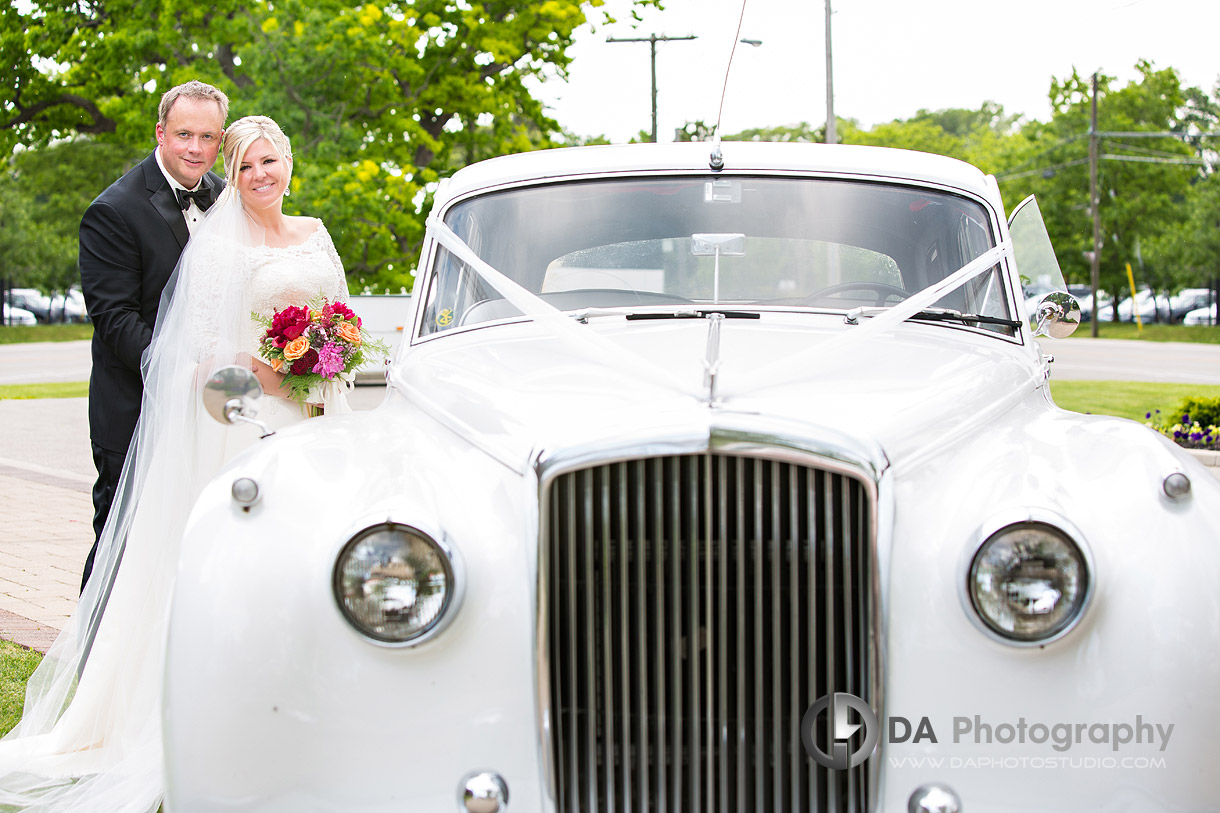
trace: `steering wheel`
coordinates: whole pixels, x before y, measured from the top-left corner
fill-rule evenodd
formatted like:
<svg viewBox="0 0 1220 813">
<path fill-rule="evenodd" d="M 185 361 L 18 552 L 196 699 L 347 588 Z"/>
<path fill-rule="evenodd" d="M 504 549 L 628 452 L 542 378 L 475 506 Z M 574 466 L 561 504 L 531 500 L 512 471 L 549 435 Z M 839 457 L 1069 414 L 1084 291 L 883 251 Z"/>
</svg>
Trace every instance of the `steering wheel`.
<svg viewBox="0 0 1220 813">
<path fill-rule="evenodd" d="M 806 304 L 814 304 L 822 300 L 846 291 L 857 290 L 868 290 L 876 293 L 876 306 L 883 306 L 890 297 L 899 297 L 899 300 L 907 298 L 910 294 L 905 290 L 895 286 L 880 282 L 864 280 L 846 282 L 826 287 L 807 296 L 804 300 Z"/>
</svg>

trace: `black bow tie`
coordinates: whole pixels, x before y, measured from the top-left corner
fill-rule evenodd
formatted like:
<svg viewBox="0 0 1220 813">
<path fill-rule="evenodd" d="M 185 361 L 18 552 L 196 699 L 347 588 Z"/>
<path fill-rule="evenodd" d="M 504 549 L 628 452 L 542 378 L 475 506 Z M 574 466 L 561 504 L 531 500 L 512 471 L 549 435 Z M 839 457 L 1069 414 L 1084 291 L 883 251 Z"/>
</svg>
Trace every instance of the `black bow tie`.
<svg viewBox="0 0 1220 813">
<path fill-rule="evenodd" d="M 205 211 L 211 206 L 214 201 L 214 197 L 213 190 L 202 183 L 196 191 L 189 191 L 180 188 L 176 190 L 177 198 L 182 210 L 188 210 L 191 200 L 194 200 L 196 204 L 201 211 Z"/>
</svg>

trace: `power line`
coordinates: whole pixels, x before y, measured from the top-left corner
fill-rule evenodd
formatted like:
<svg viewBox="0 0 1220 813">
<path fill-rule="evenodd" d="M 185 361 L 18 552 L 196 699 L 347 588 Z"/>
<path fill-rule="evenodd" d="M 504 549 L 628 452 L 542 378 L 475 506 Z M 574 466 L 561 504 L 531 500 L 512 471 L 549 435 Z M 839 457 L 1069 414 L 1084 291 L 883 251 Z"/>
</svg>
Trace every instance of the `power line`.
<svg viewBox="0 0 1220 813">
<path fill-rule="evenodd" d="M 658 35 L 654 33 L 647 38 L 625 38 L 607 37 L 605 42 L 612 43 L 637 42 L 646 42 L 650 44 L 651 69 L 651 100 L 652 122 L 651 141 L 656 144 L 658 136 L 657 113 L 657 101 L 656 46 L 657 42 L 664 42 L 697 39 L 695 35 L 677 36 Z"/>
<path fill-rule="evenodd" d="M 1207 165 L 1207 162 L 1200 158 L 1191 158 L 1183 157 L 1175 159 L 1152 156 L 1143 156 L 1112 154 L 1103 154 L 1098 157 L 1104 160 L 1111 160 L 1128 162 L 1151 163 L 1186 165 Z"/>
<path fill-rule="evenodd" d="M 1082 158 L 1054 165 L 1032 169 L 1021 172 L 1013 172 L 1001 174 L 996 176 L 997 180 L 1010 180 L 1053 172 L 1071 167 L 1083 165 L 1088 163 L 1088 158 Z"/>
</svg>

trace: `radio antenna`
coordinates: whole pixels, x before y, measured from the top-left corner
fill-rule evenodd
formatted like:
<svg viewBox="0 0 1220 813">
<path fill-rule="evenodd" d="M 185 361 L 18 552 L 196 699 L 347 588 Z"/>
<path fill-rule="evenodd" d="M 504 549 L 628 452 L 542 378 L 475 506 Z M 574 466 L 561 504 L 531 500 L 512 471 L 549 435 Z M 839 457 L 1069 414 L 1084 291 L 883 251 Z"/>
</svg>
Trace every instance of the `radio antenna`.
<svg viewBox="0 0 1220 813">
<path fill-rule="evenodd" d="M 742 0 L 741 10 L 736 32 L 733 38 L 733 43 L 728 62 L 715 127 L 713 133 L 713 150 L 709 159 L 710 168 L 715 171 L 723 169 L 724 161 L 721 149 L 721 125 L 724 102 L 727 94 L 727 86 L 737 45 L 740 39 L 746 6 L 748 0 Z"/>
</svg>

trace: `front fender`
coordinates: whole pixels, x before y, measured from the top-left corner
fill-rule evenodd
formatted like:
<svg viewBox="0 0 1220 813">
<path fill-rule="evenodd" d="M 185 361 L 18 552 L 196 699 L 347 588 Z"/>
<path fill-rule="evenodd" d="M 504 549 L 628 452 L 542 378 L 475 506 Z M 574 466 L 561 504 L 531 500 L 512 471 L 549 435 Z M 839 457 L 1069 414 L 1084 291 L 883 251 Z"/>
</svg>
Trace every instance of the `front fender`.
<svg viewBox="0 0 1220 813">
<path fill-rule="evenodd" d="M 1150 430 L 1133 422 L 1079 415 L 1050 408 L 1035 395 L 982 436 L 959 441 L 952 450 L 905 470 L 899 462 L 891 473 L 895 509 L 886 594 L 886 715 L 911 722 L 910 734 L 897 722 L 883 751 L 883 809 L 903 809 L 912 790 L 930 781 L 946 782 L 959 793 L 964 808 L 974 811 L 1165 810 L 1198 810 L 1212 807 L 1220 786 L 1211 767 L 1220 756 L 1214 733 L 1220 726 L 1220 650 L 1216 647 L 1220 618 L 1220 482 L 1194 460 Z M 1094 558 L 1094 593 L 1081 622 L 1063 638 L 1041 647 L 1023 648 L 994 641 L 973 624 L 966 594 L 966 574 L 989 517 L 1021 510 L 1056 515 L 1079 530 Z M 1037 724 L 1084 732 L 1084 742 L 1002 741 L 996 732 Z M 1191 497 L 1173 501 L 1161 489 L 1165 475 L 1184 471 L 1194 483 Z M 1129 725 L 1148 738 L 1133 743 L 1095 742 L 1104 730 L 1094 725 Z M 912 736 L 922 718 L 927 718 L 934 738 Z"/>
<path fill-rule="evenodd" d="M 462 776 L 474 769 L 492 768 L 507 778 L 525 810 L 539 808 L 531 563 L 522 541 L 532 539 L 524 479 L 398 402 L 370 413 L 323 419 L 325 426 L 297 426 L 232 464 L 204 491 L 185 533 L 170 622 L 164 714 L 168 801 L 174 810 L 444 810 L 453 807 Z M 341 617 L 331 589 L 334 560 L 345 542 L 365 524 L 390 519 L 445 532 L 445 542 L 463 558 L 464 597 L 451 624 L 435 638 L 414 648 L 387 648 L 365 639 Z M 261 485 L 261 500 L 246 512 L 231 499 L 228 488 L 237 477 L 252 477 Z M 363 462 L 376 459 L 378 472 L 365 472 Z"/>
</svg>

